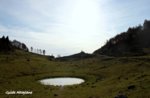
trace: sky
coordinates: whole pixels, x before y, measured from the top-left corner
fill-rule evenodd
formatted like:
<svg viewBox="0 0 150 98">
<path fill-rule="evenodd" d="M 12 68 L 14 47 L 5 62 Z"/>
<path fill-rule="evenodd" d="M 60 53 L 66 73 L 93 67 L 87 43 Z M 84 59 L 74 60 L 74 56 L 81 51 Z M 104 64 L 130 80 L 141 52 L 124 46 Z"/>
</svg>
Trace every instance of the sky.
<svg viewBox="0 0 150 98">
<path fill-rule="evenodd" d="M 9 36 L 10 40 L 14 40 L 15 39 L 24 43 L 25 43 L 30 50 L 31 45 L 34 49 L 45 49 L 47 55 L 60 55 L 62 56 L 69 55 L 83 51 L 90 53 L 94 52 L 97 49 L 104 45 L 106 41 L 118 34 L 125 31 L 130 27 L 138 26 L 138 25 L 143 23 L 145 19 L 150 19 L 150 8 L 149 3 L 150 5 L 150 0 L 0 0 L 0 37 L 4 36 Z"/>
</svg>

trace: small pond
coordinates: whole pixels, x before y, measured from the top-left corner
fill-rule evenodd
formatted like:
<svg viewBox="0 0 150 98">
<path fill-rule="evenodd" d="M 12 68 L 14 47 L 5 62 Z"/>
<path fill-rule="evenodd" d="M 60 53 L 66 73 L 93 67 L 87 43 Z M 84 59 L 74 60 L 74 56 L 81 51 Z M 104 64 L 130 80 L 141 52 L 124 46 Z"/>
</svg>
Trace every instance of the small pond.
<svg viewBox="0 0 150 98">
<path fill-rule="evenodd" d="M 44 85 L 49 85 L 58 86 L 62 86 L 71 85 L 80 84 L 84 82 L 84 80 L 80 78 L 68 77 L 56 77 L 58 78 L 53 78 L 43 79 L 39 81 Z"/>
</svg>

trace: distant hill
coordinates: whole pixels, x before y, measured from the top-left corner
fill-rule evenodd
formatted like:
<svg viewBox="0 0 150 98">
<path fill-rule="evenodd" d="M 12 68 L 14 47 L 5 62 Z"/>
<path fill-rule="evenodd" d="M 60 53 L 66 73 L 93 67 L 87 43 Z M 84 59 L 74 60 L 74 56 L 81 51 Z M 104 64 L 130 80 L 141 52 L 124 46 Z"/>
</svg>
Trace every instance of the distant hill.
<svg viewBox="0 0 150 98">
<path fill-rule="evenodd" d="M 16 49 L 25 50 L 23 51 L 28 51 L 28 50 L 27 46 L 23 43 L 20 42 L 16 40 L 12 41 L 10 41 L 8 35 L 7 37 L 3 36 L 4 37 L 0 38 L 0 52 L 5 52 L 14 51 Z"/>
<path fill-rule="evenodd" d="M 150 22 L 149 20 L 145 20 L 143 25 L 141 26 L 142 25 L 135 27 L 131 28 L 130 27 L 127 31 L 117 35 L 109 40 L 106 44 L 99 49 L 95 51 L 94 52 L 93 54 L 99 55 L 99 54 L 103 55 L 116 56 L 128 56 L 143 55 L 149 53 L 150 53 Z"/>
<path fill-rule="evenodd" d="M 68 56 L 60 57 L 56 59 L 59 60 L 64 60 L 62 61 L 67 60 L 76 60 L 88 58 L 92 57 L 93 55 L 86 53 L 82 51 L 79 53 Z"/>
</svg>

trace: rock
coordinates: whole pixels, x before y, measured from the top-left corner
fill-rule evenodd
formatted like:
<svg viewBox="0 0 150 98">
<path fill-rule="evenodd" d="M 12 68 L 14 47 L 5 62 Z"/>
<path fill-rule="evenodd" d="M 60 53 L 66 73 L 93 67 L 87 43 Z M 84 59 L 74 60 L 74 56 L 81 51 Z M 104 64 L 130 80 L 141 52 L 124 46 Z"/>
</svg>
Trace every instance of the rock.
<svg viewBox="0 0 150 98">
<path fill-rule="evenodd" d="M 119 94 L 113 98 L 128 98 L 126 95 L 121 92 L 119 92 Z"/>
<path fill-rule="evenodd" d="M 130 85 L 129 87 L 128 85 L 128 90 L 132 90 L 135 89 L 135 85 Z"/>
<path fill-rule="evenodd" d="M 127 98 L 127 96 L 125 95 L 118 95 L 113 98 Z"/>
<path fill-rule="evenodd" d="M 58 94 L 54 94 L 54 96 L 58 96 Z"/>
<path fill-rule="evenodd" d="M 95 88 L 97 86 L 91 86 L 91 88 Z"/>
</svg>

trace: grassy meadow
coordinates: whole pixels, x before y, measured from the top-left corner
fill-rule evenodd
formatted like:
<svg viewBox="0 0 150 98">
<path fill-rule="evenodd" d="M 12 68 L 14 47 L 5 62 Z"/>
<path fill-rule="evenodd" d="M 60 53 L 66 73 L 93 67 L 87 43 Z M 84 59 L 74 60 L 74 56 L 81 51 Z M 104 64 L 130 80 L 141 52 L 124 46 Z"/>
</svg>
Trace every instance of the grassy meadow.
<svg viewBox="0 0 150 98">
<path fill-rule="evenodd" d="M 65 61 L 49 60 L 48 57 L 18 50 L 14 51 L 16 52 L 10 53 L 5 54 L 0 52 L 0 98 L 114 98 L 120 92 L 124 94 L 129 98 L 150 98 L 150 55 L 134 57 L 111 57 L 103 56 L 95 57 L 87 59 L 79 60 Z M 54 77 L 60 77 L 58 76 L 82 77 L 86 81 L 80 85 L 68 86 L 61 87 L 49 86 L 45 86 L 40 84 L 39 80 L 45 78 Z M 31 91 L 34 93 L 31 95 L 8 95 L 4 93 L 7 91 Z"/>
</svg>

